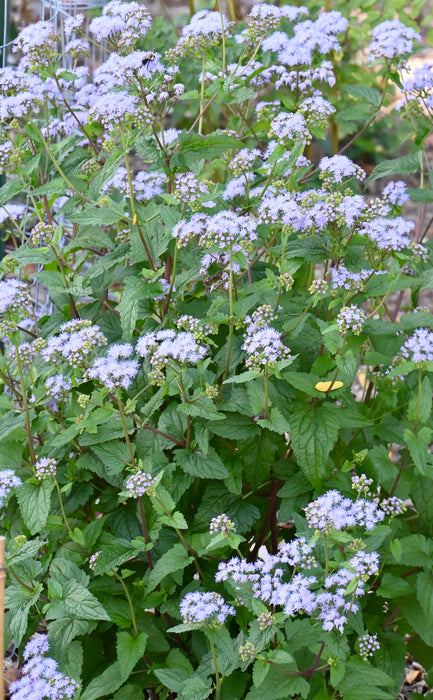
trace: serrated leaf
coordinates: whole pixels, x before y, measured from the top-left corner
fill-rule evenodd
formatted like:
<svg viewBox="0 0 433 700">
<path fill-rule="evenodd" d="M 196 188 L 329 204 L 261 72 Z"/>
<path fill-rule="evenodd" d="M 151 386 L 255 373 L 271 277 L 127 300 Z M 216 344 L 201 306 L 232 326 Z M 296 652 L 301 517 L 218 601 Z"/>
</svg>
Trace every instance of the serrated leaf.
<svg viewBox="0 0 433 700">
<path fill-rule="evenodd" d="M 127 445 L 119 440 L 112 440 L 103 445 L 93 445 L 90 450 L 94 452 L 103 463 L 110 474 L 114 475 L 121 474 L 126 465 L 130 464 L 131 458 Z"/>
<path fill-rule="evenodd" d="M 433 432 L 431 428 L 424 426 L 415 433 L 408 429 L 405 429 L 403 436 L 404 436 L 404 440 L 409 449 L 410 455 L 418 471 L 421 475 L 425 475 L 428 456 L 429 454 L 428 449 L 432 438 Z"/>
<path fill-rule="evenodd" d="M 62 587 L 61 598 L 65 612 L 73 619 L 96 620 L 110 620 L 109 616 L 96 597 L 84 586 L 76 581 L 69 581 L 66 585 Z M 55 609 L 55 600 L 54 605 L 50 604 L 47 607 L 47 619 L 53 619 L 51 610 Z"/>
<path fill-rule="evenodd" d="M 196 477 L 215 479 L 223 479 L 229 477 L 229 472 L 214 448 L 209 447 L 208 454 L 204 454 L 190 450 L 182 449 L 178 449 L 174 451 L 176 463 L 186 472 Z"/>
<path fill-rule="evenodd" d="M 433 577 L 431 571 L 423 571 L 418 573 L 417 578 L 416 592 L 417 598 L 425 617 L 425 624 L 427 628 L 432 628 L 433 624 Z"/>
<path fill-rule="evenodd" d="M 122 671 L 118 662 L 116 661 L 110 666 L 100 675 L 91 681 L 81 696 L 81 700 L 96 700 L 99 698 L 106 696 L 112 696 L 112 693 L 118 689 L 124 682 Z"/>
<path fill-rule="evenodd" d="M 117 634 L 117 641 L 116 645 L 117 657 L 123 680 L 127 679 L 137 663 L 143 655 L 145 650 L 148 637 L 148 634 L 142 633 L 135 637 L 125 631 L 119 631 Z"/>
<path fill-rule="evenodd" d="M 86 207 L 83 211 L 70 215 L 70 220 L 75 223 L 91 225 L 93 224 L 97 224 L 101 226 L 106 225 L 111 225 L 117 222 L 126 216 L 122 211 L 118 211 L 104 207 Z"/>
<path fill-rule="evenodd" d="M 215 132 L 204 136 L 193 133 L 188 134 L 184 132 L 179 135 L 180 153 L 186 152 L 192 154 L 202 155 L 208 159 L 214 158 L 231 149 L 238 149 L 241 142 L 237 139 L 228 135 Z"/>
<path fill-rule="evenodd" d="M 418 391 L 416 391 L 415 395 L 410 399 L 408 409 L 408 417 L 411 422 L 417 420 L 424 424 L 430 417 L 432 406 L 432 392 L 430 380 L 428 376 L 425 376 L 422 380 L 420 388 L 420 394 L 418 398 Z"/>
<path fill-rule="evenodd" d="M 42 531 L 45 527 L 50 510 L 51 500 L 51 494 L 54 488 L 54 484 L 51 479 L 44 479 L 37 484 L 26 482 L 21 485 L 16 491 L 18 501 L 24 523 L 32 535 Z"/>
<path fill-rule="evenodd" d="M 390 160 L 383 161 L 376 166 L 366 182 L 370 183 L 380 178 L 397 175 L 406 175 L 414 173 L 420 169 L 422 160 L 422 152 L 418 152 Z"/>
<path fill-rule="evenodd" d="M 149 576 L 147 582 L 147 591 L 150 592 L 168 575 L 175 572 L 180 571 L 190 564 L 193 560 L 182 543 L 176 543 L 173 547 L 163 554 L 156 562 L 153 569 L 149 572 Z"/>
<path fill-rule="evenodd" d="M 318 406 L 314 403 L 296 404 L 292 409 L 289 420 L 290 426 L 291 444 L 297 461 L 308 480 L 314 485 L 318 485 L 321 479 L 327 472 L 328 456 L 336 441 L 338 435 L 339 423 L 333 412 L 328 412 L 326 406 Z"/>
<path fill-rule="evenodd" d="M 386 598 L 393 598 L 402 596 L 412 591 L 412 586 L 409 582 L 402 578 L 385 572 L 382 579 L 381 584 L 377 591 L 378 596 Z"/>
</svg>

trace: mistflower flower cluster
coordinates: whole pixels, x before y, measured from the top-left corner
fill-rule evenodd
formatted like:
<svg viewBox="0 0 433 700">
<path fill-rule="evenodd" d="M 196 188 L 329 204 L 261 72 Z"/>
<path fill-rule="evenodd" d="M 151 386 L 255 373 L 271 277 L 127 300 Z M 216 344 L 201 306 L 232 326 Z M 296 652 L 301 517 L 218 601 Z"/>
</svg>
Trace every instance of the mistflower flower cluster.
<svg viewBox="0 0 433 700">
<path fill-rule="evenodd" d="M 184 314 L 177 319 L 176 325 L 179 330 L 183 329 L 192 333 L 195 340 L 200 341 L 204 340 L 207 336 L 218 332 L 217 324 L 205 322 L 200 319 Z"/>
<path fill-rule="evenodd" d="M 385 187 L 382 192 L 382 198 L 394 206 L 401 206 L 410 198 L 406 191 L 407 187 L 403 181 L 390 181 Z"/>
<path fill-rule="evenodd" d="M 201 10 L 193 15 L 188 25 L 184 26 L 182 30 L 182 35 L 178 41 L 174 49 L 167 52 L 167 56 L 172 60 L 176 60 L 191 51 L 195 52 L 202 51 L 215 46 L 220 42 L 223 31 L 227 37 L 229 33 L 229 24 L 226 18 L 216 11 Z"/>
<path fill-rule="evenodd" d="M 410 245 L 410 233 L 415 227 L 414 222 L 405 220 L 401 217 L 397 217 L 390 219 L 382 217 L 377 217 L 365 223 L 360 230 L 361 234 L 366 235 L 369 239 L 375 243 L 379 250 L 385 250 L 391 252 L 402 250 Z"/>
<path fill-rule="evenodd" d="M 257 651 L 254 645 L 248 640 L 245 644 L 240 646 L 238 651 L 242 662 L 246 663 L 247 662 L 254 660 L 257 654 Z"/>
<path fill-rule="evenodd" d="M 304 509 L 306 518 L 310 528 L 324 532 L 332 530 L 341 530 L 359 525 L 371 530 L 376 524 L 384 519 L 384 513 L 372 502 L 363 499 L 359 499 L 354 502 L 350 499 L 342 496 L 337 490 L 330 490 L 311 503 Z"/>
<path fill-rule="evenodd" d="M 47 390 L 47 395 L 56 400 L 64 399 L 67 394 L 71 388 L 72 384 L 70 379 L 62 374 L 57 374 L 47 378 L 45 382 L 45 386 Z"/>
<path fill-rule="evenodd" d="M 138 97 L 125 91 L 111 92 L 108 100 L 107 95 L 100 96 L 89 111 L 89 119 L 96 123 L 101 124 L 109 133 L 115 126 L 128 124 L 130 125 L 135 121 L 139 119 L 138 109 L 139 105 Z"/>
<path fill-rule="evenodd" d="M 184 173 L 175 174 L 174 183 L 175 187 L 174 196 L 179 203 L 186 203 L 193 208 L 200 208 L 201 204 L 200 198 L 202 194 L 208 194 L 209 188 L 207 184 L 198 180 L 192 172 L 188 172 Z"/>
<path fill-rule="evenodd" d="M 339 332 L 342 334 L 349 332 L 359 335 L 362 331 L 366 320 L 366 316 L 363 310 L 354 305 L 350 305 L 342 308 L 336 319 Z"/>
<path fill-rule="evenodd" d="M 189 221 L 185 220 L 180 220 L 173 228 L 172 235 L 176 240 L 178 247 L 184 247 L 192 242 L 196 242 L 198 238 L 205 234 L 205 233 L 209 216 L 203 213 L 194 213 Z"/>
<path fill-rule="evenodd" d="M 275 223 L 282 224 L 290 228 L 291 231 L 302 230 L 306 227 L 306 218 L 299 204 L 291 193 L 283 193 L 279 194 L 271 193 L 264 198 L 261 203 L 259 209 L 259 221 L 266 223 Z"/>
<path fill-rule="evenodd" d="M 11 141 L 6 141 L 0 145 L 0 174 L 4 173 L 8 166 L 10 161 L 10 157 L 14 149 L 14 147 Z"/>
<path fill-rule="evenodd" d="M 263 612 L 258 616 L 257 621 L 260 629 L 263 630 L 270 628 L 273 624 L 275 620 L 275 617 L 272 612 Z"/>
<path fill-rule="evenodd" d="M 209 530 L 211 535 L 216 534 L 222 534 L 228 536 L 235 532 L 235 524 L 227 515 L 223 513 L 215 517 L 210 521 L 210 525 Z"/>
<path fill-rule="evenodd" d="M 129 359 L 134 351 L 132 345 L 127 343 L 110 346 L 105 357 L 99 357 L 95 360 L 90 368 L 85 373 L 85 378 L 98 380 L 104 385 L 111 390 L 123 388 L 128 389 L 139 370 L 139 363 L 135 360 Z"/>
<path fill-rule="evenodd" d="M 274 5 L 262 3 L 258 3 L 253 6 L 248 16 L 248 37 L 255 38 L 269 31 L 276 29 L 279 25 L 282 18 L 288 19 L 293 23 L 300 15 L 308 15 L 308 9 L 304 6 L 297 7 L 288 5 L 280 7 Z"/>
<path fill-rule="evenodd" d="M 422 363 L 426 361 L 433 361 L 433 331 L 426 328 L 420 328 L 415 330 L 412 336 L 406 340 L 401 349 L 401 356 L 405 359 L 417 363 Z"/>
<path fill-rule="evenodd" d="M 205 248 L 217 247 L 223 249 L 227 249 L 235 243 L 244 243 L 248 244 L 257 239 L 257 232 L 256 234 L 257 222 L 246 215 L 242 215 L 232 211 L 224 210 L 208 218 L 205 230 L 199 238 L 199 245 Z"/>
<path fill-rule="evenodd" d="M 224 623 L 229 615 L 235 615 L 235 608 L 226 604 L 223 598 L 220 594 L 213 592 L 197 592 L 189 592 L 180 603 L 180 610 L 184 625 L 187 625 L 191 629 L 207 626 L 213 628 L 221 627 Z"/>
<path fill-rule="evenodd" d="M 290 291 L 292 288 L 294 284 L 294 280 L 293 276 L 289 273 L 281 273 L 278 278 L 278 284 L 279 288 L 280 288 L 286 292 Z"/>
<path fill-rule="evenodd" d="M 330 115 L 336 111 L 329 101 L 324 98 L 323 97 L 320 92 L 316 91 L 312 96 L 306 99 L 299 105 L 298 110 L 302 115 L 303 113 L 307 125 L 309 129 L 314 128 L 326 128 L 328 125 Z"/>
<path fill-rule="evenodd" d="M 412 28 L 395 19 L 396 20 L 387 20 L 377 25 L 372 29 L 372 39 L 368 47 L 368 51 L 371 55 L 372 60 L 384 58 L 390 61 L 411 53 L 414 41 L 421 41 L 421 35 Z"/>
<path fill-rule="evenodd" d="M 151 368 L 150 375 L 154 381 L 158 382 L 164 379 L 162 371 L 168 365 L 171 359 L 180 364 L 195 364 L 200 360 L 204 358 L 207 352 L 207 347 L 199 344 L 195 339 L 193 333 L 185 331 L 164 330 L 155 332 L 148 332 L 138 340 L 136 347 L 136 352 L 143 357 L 149 357 Z"/>
<path fill-rule="evenodd" d="M 407 509 L 403 501 L 399 497 L 391 496 L 382 500 L 380 506 L 382 511 L 388 516 L 392 517 L 403 514 Z"/>
<path fill-rule="evenodd" d="M 57 468 L 57 463 L 55 459 L 47 457 L 43 457 L 36 460 L 34 467 L 36 476 L 39 481 L 43 480 L 44 478 L 55 477 Z"/>
<path fill-rule="evenodd" d="M 4 314 L 8 312 L 18 311 L 20 316 L 29 316 L 32 309 L 31 301 L 27 292 L 27 288 L 25 284 L 14 279 L 0 280 L 0 314 Z"/>
<path fill-rule="evenodd" d="M 118 49 L 127 52 L 134 48 L 136 41 L 140 38 L 145 36 L 151 25 L 151 15 L 145 6 L 138 2 L 121 2 L 118 0 L 112 0 L 103 7 L 102 16 L 94 18 L 88 28 L 98 42 L 106 40 L 113 41 Z"/>
<path fill-rule="evenodd" d="M 46 635 L 38 635 L 28 642 L 23 653 L 25 663 L 22 669 L 22 675 L 20 679 L 9 684 L 9 691 L 13 700 L 28 700 L 32 698 L 39 700 L 65 700 L 69 698 L 73 698 L 78 690 L 78 685 L 76 681 L 61 673 L 58 669 L 57 662 L 50 658 L 46 657 L 49 647 Z"/>
<path fill-rule="evenodd" d="M 3 506 L 8 495 L 12 490 L 19 487 L 22 483 L 21 479 L 15 475 L 15 473 L 11 469 L 8 469 L 0 471 L 0 507 L 4 507 Z"/>
<path fill-rule="evenodd" d="M 259 157 L 260 153 L 259 149 L 251 149 L 243 148 L 233 158 L 228 165 L 228 168 L 233 171 L 234 175 L 238 176 L 245 171 L 249 171 L 257 157 Z"/>
<path fill-rule="evenodd" d="M 365 633 L 359 637 L 359 653 L 360 657 L 366 661 L 368 658 L 373 656 L 375 651 L 380 650 L 380 645 L 377 639 L 377 634 L 372 635 Z"/>
<path fill-rule="evenodd" d="M 341 265 L 336 268 L 332 268 L 330 272 L 332 289 L 344 289 L 347 291 L 356 291 L 358 292 L 362 290 L 364 286 L 364 282 L 373 275 L 373 270 L 368 270 L 364 269 L 359 272 L 354 272 L 347 269 L 344 265 Z"/>
<path fill-rule="evenodd" d="M 358 495 L 365 494 L 365 495 L 369 494 L 370 487 L 373 483 L 373 479 L 368 477 L 364 474 L 359 475 L 361 476 L 356 475 L 352 477 L 351 482 L 352 488 L 356 491 Z"/>
<path fill-rule="evenodd" d="M 90 556 L 89 559 L 88 565 L 90 570 L 93 571 L 95 570 L 98 558 L 101 553 L 101 549 Z"/>
<path fill-rule="evenodd" d="M 60 334 L 56 336 L 52 336 L 48 339 L 46 347 L 42 350 L 41 354 L 45 362 L 56 362 L 60 359 L 65 361 L 74 368 L 78 368 L 87 363 L 94 349 L 107 344 L 107 340 L 98 325 L 92 325 L 91 320 L 75 320 L 67 322 L 61 325 L 60 330 Z"/>
<path fill-rule="evenodd" d="M 16 220 L 22 218 L 26 213 L 26 209 L 25 205 L 12 203 L 8 203 L 7 205 L 3 205 L 0 209 L 0 224 L 4 223 L 8 219 Z M 2 103 L 0 103 L 0 121 L 2 117 L 1 115 Z"/>
<path fill-rule="evenodd" d="M 319 279 L 316 279 L 312 281 L 308 291 L 311 295 L 318 295 L 322 296 L 327 294 L 329 286 L 327 281 Z"/>
<path fill-rule="evenodd" d="M 34 246 L 41 245 L 45 243 L 49 243 L 52 238 L 54 234 L 54 230 L 53 226 L 44 222 L 40 222 L 34 226 L 30 232 L 31 240 Z"/>
<path fill-rule="evenodd" d="M 291 356 L 290 349 L 283 344 L 280 333 L 271 327 L 267 326 L 260 328 L 251 325 L 247 330 L 242 347 L 246 352 L 248 356 L 245 363 L 248 368 L 255 370 L 262 371 L 275 368 L 275 363 L 290 359 Z"/>
<path fill-rule="evenodd" d="M 366 175 L 365 171 L 359 166 L 354 163 L 347 156 L 341 155 L 334 155 L 334 156 L 322 158 L 319 163 L 320 176 L 323 181 L 325 186 L 332 187 L 333 185 L 342 183 L 344 179 L 355 177 L 360 180 L 364 179 Z"/>
<path fill-rule="evenodd" d="M 271 305 L 264 304 L 257 308 L 252 314 L 245 317 L 245 322 L 247 329 L 249 335 L 253 334 L 257 329 L 265 328 L 268 324 L 275 320 L 276 320 L 277 316 L 273 309 Z"/>
<path fill-rule="evenodd" d="M 319 67 L 311 68 L 305 70 L 279 71 L 279 77 L 275 84 L 277 90 L 283 85 L 302 94 L 307 94 L 312 91 L 314 83 L 326 83 L 331 87 L 335 84 L 336 80 L 332 63 L 329 61 L 322 61 Z"/>
<path fill-rule="evenodd" d="M 429 254 L 428 250 L 423 244 L 412 242 L 409 247 L 409 249 L 412 253 L 416 261 L 421 261 L 425 262 L 428 260 Z"/>
<path fill-rule="evenodd" d="M 279 554 L 281 562 L 287 563 L 288 565 L 305 569 L 313 568 L 317 563 L 312 553 L 314 547 L 314 543 L 307 542 L 306 537 L 298 537 L 291 541 L 280 543 L 279 548 Z"/>
<path fill-rule="evenodd" d="M 155 493 L 155 486 L 159 478 L 152 476 L 152 475 L 141 471 L 137 471 L 128 478 L 125 485 L 130 497 L 135 498 L 139 498 L 145 495 L 153 496 Z"/>
<path fill-rule="evenodd" d="M 14 42 L 13 51 L 22 53 L 27 61 L 32 65 L 36 66 L 46 64 L 47 55 L 53 57 L 56 50 L 56 43 L 59 38 L 56 33 L 54 24 L 49 21 L 40 21 L 24 28 L 19 34 Z"/>
<path fill-rule="evenodd" d="M 282 112 L 272 120 L 269 136 L 276 138 L 279 144 L 284 145 L 288 142 L 299 142 L 306 145 L 311 141 L 312 137 L 308 127 L 307 122 L 303 114 L 299 113 L 288 113 Z"/>
<path fill-rule="evenodd" d="M 134 198 L 138 201 L 148 201 L 163 192 L 163 187 L 166 178 L 163 174 L 152 171 L 139 171 L 132 178 L 132 189 Z M 119 191 L 125 196 L 130 197 L 131 193 L 126 167 L 119 167 L 112 179 L 104 184 L 101 190 L 104 194 L 113 190 Z"/>
</svg>

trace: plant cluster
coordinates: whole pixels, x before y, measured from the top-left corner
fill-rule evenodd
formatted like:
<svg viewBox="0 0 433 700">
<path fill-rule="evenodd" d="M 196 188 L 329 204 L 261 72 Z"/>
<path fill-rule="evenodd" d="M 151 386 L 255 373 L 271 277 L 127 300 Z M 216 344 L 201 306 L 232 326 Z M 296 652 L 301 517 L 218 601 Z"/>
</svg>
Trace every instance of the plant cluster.
<svg viewBox="0 0 433 700">
<path fill-rule="evenodd" d="M 423 301 L 432 279 L 425 210 L 433 199 L 424 145 L 433 117 L 433 67 L 411 69 L 408 59 L 421 40 L 416 24 L 420 3 L 412 3 L 411 20 L 399 21 L 396 0 L 373 12 L 371 0 L 306 6 L 257 4 L 240 23 L 216 9 L 194 12 L 182 29 L 154 20 L 142 3 L 111 0 L 83 35 L 83 15 L 64 20 L 65 52 L 51 22 L 42 21 L 22 30 L 14 44 L 20 62 L 0 71 L 0 169 L 9 176 L 0 191 L 0 218 L 10 251 L 0 264 L 1 393 L 0 402 L 0 493 L 3 532 L 7 534 L 6 638 L 25 648 L 23 677 L 9 686 L 12 698 L 77 698 L 225 700 L 275 698 L 395 700 L 402 681 L 407 650 L 430 670 L 433 641 L 433 517 L 432 407 L 433 318 Z M 367 183 L 387 178 L 376 196 L 366 187 L 366 170 L 353 158 L 363 141 L 378 145 L 375 124 L 383 118 L 397 125 L 399 135 L 416 137 L 407 155 L 378 163 Z M 45 285 L 56 310 L 40 318 L 30 279 Z M 105 41 L 110 49 L 106 61 L 90 69 L 86 59 L 91 44 Z M 417 222 L 402 216 L 408 198 L 421 202 Z M 396 85 L 402 93 L 396 111 L 382 117 Z M 419 176 L 419 187 L 408 188 L 399 175 Z"/>
</svg>

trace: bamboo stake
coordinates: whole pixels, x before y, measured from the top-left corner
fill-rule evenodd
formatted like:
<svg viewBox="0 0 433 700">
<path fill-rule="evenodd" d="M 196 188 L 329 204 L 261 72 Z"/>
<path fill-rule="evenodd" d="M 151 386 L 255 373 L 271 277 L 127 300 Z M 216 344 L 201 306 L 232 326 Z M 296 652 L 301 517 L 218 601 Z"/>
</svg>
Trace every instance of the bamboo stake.
<svg viewBox="0 0 433 700">
<path fill-rule="evenodd" d="M 0 684 L 0 700 L 4 700 L 5 695 L 4 678 L 4 594 L 6 573 L 5 568 L 5 537 L 0 535 L 0 659 L 2 671 L 2 676 Z"/>
</svg>

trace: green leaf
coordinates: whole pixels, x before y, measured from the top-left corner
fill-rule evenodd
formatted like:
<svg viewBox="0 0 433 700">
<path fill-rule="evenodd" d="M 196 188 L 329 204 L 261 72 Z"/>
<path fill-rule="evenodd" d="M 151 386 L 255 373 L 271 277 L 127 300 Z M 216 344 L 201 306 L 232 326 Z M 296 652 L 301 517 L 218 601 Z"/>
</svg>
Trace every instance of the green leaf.
<svg viewBox="0 0 433 700">
<path fill-rule="evenodd" d="M 137 319 L 139 315 L 141 304 L 146 298 L 151 298 L 157 295 L 159 290 L 156 289 L 156 285 L 151 285 L 142 281 L 136 277 L 128 277 L 125 282 L 121 300 L 117 306 L 117 310 L 120 314 L 121 324 L 125 339 L 130 340 L 134 331 Z"/>
<path fill-rule="evenodd" d="M 94 452 L 105 466 L 108 473 L 113 475 L 120 474 L 126 465 L 130 464 L 131 458 L 126 443 L 121 442 L 118 440 L 112 440 L 103 445 L 95 445 L 91 447 L 91 451 Z"/>
<path fill-rule="evenodd" d="M 425 475 L 428 456 L 429 455 L 428 450 L 433 433 L 432 429 L 425 426 L 418 430 L 415 435 L 411 430 L 407 429 L 404 430 L 404 440 L 409 449 L 410 455 L 418 471 L 421 475 Z"/>
<path fill-rule="evenodd" d="M 125 631 L 119 631 L 117 634 L 117 645 L 116 643 L 117 657 L 123 680 L 126 680 L 145 651 L 148 635 L 144 633 L 142 633 L 135 637 Z"/>
<path fill-rule="evenodd" d="M 40 483 L 36 484 L 29 482 L 23 483 L 16 491 L 18 501 L 24 523 L 32 535 L 42 531 L 45 527 L 50 510 L 51 500 L 51 494 L 54 488 L 54 483 L 49 479 L 43 479 Z"/>
<path fill-rule="evenodd" d="M 90 268 L 86 273 L 84 277 L 85 283 L 115 268 L 118 268 L 127 258 L 129 250 L 129 244 L 123 244 L 117 246 L 115 250 L 107 253 L 102 257 L 93 265 Z"/>
<path fill-rule="evenodd" d="M 411 497 L 419 517 L 423 530 L 426 535 L 433 536 L 433 510 L 432 506 L 433 500 L 433 480 L 428 477 L 424 477 L 418 476 L 413 482 Z"/>
<path fill-rule="evenodd" d="M 307 479 L 315 486 L 319 485 L 321 477 L 326 476 L 329 454 L 337 439 L 339 427 L 338 421 L 333 412 L 327 411 L 326 405 L 321 407 L 314 403 L 301 403 L 293 406 L 289 420 L 290 425 L 291 443 L 296 459 Z"/>
<path fill-rule="evenodd" d="M 386 598 L 396 598 L 411 592 L 412 590 L 412 586 L 409 582 L 402 578 L 385 572 L 382 579 L 381 584 L 377 591 L 378 596 Z"/>
<path fill-rule="evenodd" d="M 22 586 L 14 584 L 7 587 L 5 593 L 5 599 L 4 604 L 7 611 L 5 615 L 5 628 L 9 639 L 13 638 L 16 644 L 20 644 L 26 632 L 28 624 L 28 618 L 31 607 L 37 603 L 44 586 L 40 583 L 31 590 L 26 589 Z"/>
<path fill-rule="evenodd" d="M 98 600 L 87 588 L 77 581 L 70 581 L 65 585 L 60 588 L 58 597 L 53 594 L 51 598 L 53 602 L 47 605 L 46 613 L 47 619 L 54 619 L 58 616 L 54 613 L 57 609 L 56 602 L 61 599 L 65 613 L 73 619 L 96 620 L 110 620 L 109 616 Z M 52 581 L 50 585 L 56 583 Z"/>
<path fill-rule="evenodd" d="M 422 152 L 418 152 L 390 160 L 384 161 L 378 164 L 365 182 L 370 183 L 380 178 L 397 175 L 406 175 L 414 173 L 420 169 L 422 161 Z"/>
<path fill-rule="evenodd" d="M 420 566 L 427 568 L 427 569 L 433 566 L 433 540 L 421 534 L 413 534 L 397 540 L 400 544 L 402 554 L 401 559 L 404 563 L 406 565 L 415 567 Z"/>
<path fill-rule="evenodd" d="M 182 132 L 179 136 L 179 145 L 180 143 L 179 153 L 187 152 L 189 154 L 197 154 L 197 157 L 204 157 L 207 159 L 212 159 L 226 152 L 227 150 L 238 149 L 241 143 L 236 138 L 216 132 L 202 136 L 194 132 L 189 134 Z"/>
<path fill-rule="evenodd" d="M 366 101 L 371 104 L 375 107 L 379 106 L 381 99 L 381 92 L 375 88 L 369 87 L 365 85 L 343 85 L 343 90 L 351 95 L 361 98 L 364 101 Z"/>
<path fill-rule="evenodd" d="M 120 211 L 117 211 L 103 207 L 86 207 L 83 211 L 70 215 L 69 217 L 72 222 L 82 224 L 96 224 L 101 226 L 105 225 L 106 226 L 116 223 L 121 219 L 125 217 L 124 213 Z"/>
<path fill-rule="evenodd" d="M 23 429 L 18 431 L 18 439 L 24 437 L 25 433 L 24 429 L 25 421 L 25 417 L 23 413 L 17 415 L 11 412 L 0 417 L 0 440 L 1 442 L 7 437 L 12 434 L 16 429 Z"/>
<path fill-rule="evenodd" d="M 423 571 L 418 573 L 417 578 L 416 592 L 417 598 L 425 617 L 425 624 L 427 628 L 433 628 L 433 579 L 432 572 Z"/>
<path fill-rule="evenodd" d="M 119 663 L 116 661 L 110 666 L 100 675 L 91 681 L 81 696 L 81 700 L 96 700 L 99 698 L 106 696 L 112 696 L 113 692 L 117 690 L 124 682 L 124 678 Z"/>
<path fill-rule="evenodd" d="M 422 380 L 420 388 L 420 393 L 418 398 L 418 391 L 416 391 L 414 396 L 410 399 L 408 409 L 408 419 L 413 422 L 417 419 L 422 423 L 426 423 L 430 416 L 432 407 L 432 390 L 430 380 L 428 376 L 425 376 Z"/>
<path fill-rule="evenodd" d="M 174 450 L 175 460 L 178 465 L 186 472 L 196 477 L 215 479 L 223 479 L 229 477 L 229 472 L 214 448 L 210 447 L 207 455 L 197 452 L 191 450 L 181 449 Z"/>
<path fill-rule="evenodd" d="M 149 573 L 147 584 L 147 591 L 150 592 L 168 575 L 180 571 L 190 564 L 193 560 L 182 543 L 176 543 L 173 547 L 163 554 L 156 562 L 153 569 Z"/>
<path fill-rule="evenodd" d="M 309 684 L 302 676 L 293 676 L 291 677 L 285 676 L 277 669 L 271 668 L 266 677 L 259 687 L 255 687 L 249 691 L 245 700 L 264 700 L 264 698 L 271 698 L 276 700 L 280 698 L 288 699 L 299 695 L 304 698 L 307 698 L 310 688 Z"/>
<path fill-rule="evenodd" d="M 256 659 L 254 663 L 253 670 L 253 682 L 255 687 L 257 688 L 261 686 L 270 670 L 271 666 L 264 660 L 260 659 Z"/>
</svg>

